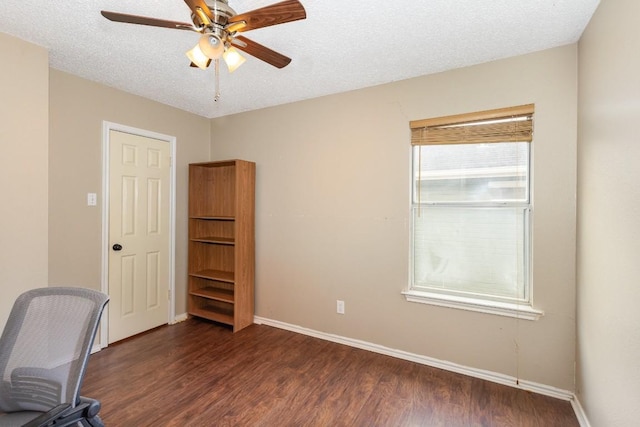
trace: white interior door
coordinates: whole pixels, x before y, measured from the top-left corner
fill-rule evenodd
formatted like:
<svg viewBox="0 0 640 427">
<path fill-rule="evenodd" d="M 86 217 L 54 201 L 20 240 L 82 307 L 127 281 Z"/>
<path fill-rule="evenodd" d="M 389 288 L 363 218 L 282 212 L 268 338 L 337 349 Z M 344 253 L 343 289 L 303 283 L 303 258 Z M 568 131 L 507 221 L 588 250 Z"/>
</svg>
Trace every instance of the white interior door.
<svg viewBox="0 0 640 427">
<path fill-rule="evenodd" d="M 108 270 L 108 289 L 110 300 L 108 307 L 108 343 L 114 342 L 167 323 L 169 317 L 168 312 L 170 272 L 170 200 L 171 148 L 169 142 L 110 129 L 109 134 L 109 147 Z"/>
</svg>

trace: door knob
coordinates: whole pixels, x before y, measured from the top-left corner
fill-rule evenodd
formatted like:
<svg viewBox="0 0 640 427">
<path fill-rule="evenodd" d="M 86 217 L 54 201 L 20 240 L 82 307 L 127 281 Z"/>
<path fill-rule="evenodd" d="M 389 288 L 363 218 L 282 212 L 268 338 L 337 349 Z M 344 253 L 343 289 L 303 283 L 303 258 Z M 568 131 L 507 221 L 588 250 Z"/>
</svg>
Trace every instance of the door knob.
<svg viewBox="0 0 640 427">
<path fill-rule="evenodd" d="M 115 251 L 120 251 L 122 248 L 123 247 L 119 244 L 114 244 L 112 248 Z"/>
</svg>

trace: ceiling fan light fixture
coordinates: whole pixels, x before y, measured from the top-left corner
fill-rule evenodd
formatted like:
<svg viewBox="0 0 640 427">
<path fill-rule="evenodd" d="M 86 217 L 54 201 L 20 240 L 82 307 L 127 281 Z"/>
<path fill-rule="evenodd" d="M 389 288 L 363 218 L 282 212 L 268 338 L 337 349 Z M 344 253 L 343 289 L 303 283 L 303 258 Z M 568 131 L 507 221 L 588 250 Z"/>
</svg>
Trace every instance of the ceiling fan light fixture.
<svg viewBox="0 0 640 427">
<path fill-rule="evenodd" d="M 239 52 L 238 50 L 231 46 L 226 49 L 226 50 L 222 55 L 230 73 L 234 72 L 237 68 L 243 64 L 246 60 Z"/>
<path fill-rule="evenodd" d="M 199 43 L 193 48 L 186 52 L 187 57 L 191 60 L 191 62 L 201 69 L 205 69 L 209 66 L 211 59 L 205 55 L 203 51 L 200 48 Z"/>
<path fill-rule="evenodd" d="M 219 59 L 224 52 L 224 44 L 220 38 L 216 35 L 208 33 L 203 35 L 200 39 L 198 45 L 202 53 L 211 59 Z"/>
</svg>

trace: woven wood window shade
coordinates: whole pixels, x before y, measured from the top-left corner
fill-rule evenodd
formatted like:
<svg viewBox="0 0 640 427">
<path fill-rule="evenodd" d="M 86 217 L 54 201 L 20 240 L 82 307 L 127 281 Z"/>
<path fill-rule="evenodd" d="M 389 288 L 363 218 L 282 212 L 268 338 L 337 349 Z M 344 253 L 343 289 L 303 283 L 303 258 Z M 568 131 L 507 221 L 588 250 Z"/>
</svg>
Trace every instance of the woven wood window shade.
<svg viewBox="0 0 640 427">
<path fill-rule="evenodd" d="M 411 131 L 411 145 L 417 145 L 488 143 L 511 142 L 531 142 L 533 133 L 533 123 L 534 104 L 528 104 L 521 106 L 450 116 L 414 121 L 410 121 Z"/>
</svg>

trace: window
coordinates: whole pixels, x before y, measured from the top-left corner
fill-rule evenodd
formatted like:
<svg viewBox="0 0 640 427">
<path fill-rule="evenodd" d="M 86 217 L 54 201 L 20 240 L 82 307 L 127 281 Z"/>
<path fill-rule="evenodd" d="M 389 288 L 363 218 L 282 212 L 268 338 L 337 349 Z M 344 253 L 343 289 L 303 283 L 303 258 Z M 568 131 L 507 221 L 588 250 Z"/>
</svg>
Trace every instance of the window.
<svg viewBox="0 0 640 427">
<path fill-rule="evenodd" d="M 533 105 L 412 122 L 411 274 L 409 290 L 404 292 L 408 300 L 533 319 L 542 313 L 531 308 L 530 263 L 530 149 L 532 137 Z"/>
</svg>

